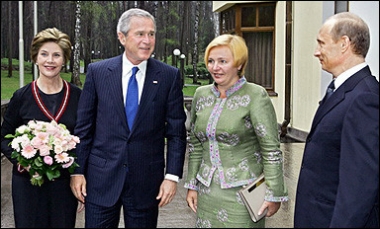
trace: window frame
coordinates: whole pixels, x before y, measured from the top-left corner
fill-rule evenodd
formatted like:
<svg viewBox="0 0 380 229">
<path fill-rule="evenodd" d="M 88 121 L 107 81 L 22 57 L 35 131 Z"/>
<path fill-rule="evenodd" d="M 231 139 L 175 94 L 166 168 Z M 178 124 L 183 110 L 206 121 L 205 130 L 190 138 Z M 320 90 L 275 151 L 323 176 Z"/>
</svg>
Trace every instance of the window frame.
<svg viewBox="0 0 380 229">
<path fill-rule="evenodd" d="M 255 33 L 268 32 L 272 34 L 272 41 L 271 60 L 272 58 L 271 67 L 271 74 L 267 80 L 270 82 L 266 87 L 259 82 L 257 83 L 265 88 L 270 96 L 275 96 L 279 95 L 275 91 L 275 52 L 276 42 L 275 44 L 276 37 L 275 30 L 276 14 L 276 10 L 277 2 L 262 2 L 260 3 L 250 3 L 236 4 L 220 13 L 220 34 L 224 34 L 227 33 L 232 34 L 236 34 L 243 37 L 250 33 Z M 274 9 L 273 16 L 273 25 L 267 26 L 260 26 L 260 7 L 267 7 L 272 5 Z M 243 8 L 252 8 L 256 10 L 255 15 L 255 25 L 242 27 L 242 12 Z M 249 55 L 248 63 L 253 63 L 255 60 L 251 59 L 253 55 Z M 249 81 L 253 81 L 248 79 L 247 79 Z"/>
</svg>

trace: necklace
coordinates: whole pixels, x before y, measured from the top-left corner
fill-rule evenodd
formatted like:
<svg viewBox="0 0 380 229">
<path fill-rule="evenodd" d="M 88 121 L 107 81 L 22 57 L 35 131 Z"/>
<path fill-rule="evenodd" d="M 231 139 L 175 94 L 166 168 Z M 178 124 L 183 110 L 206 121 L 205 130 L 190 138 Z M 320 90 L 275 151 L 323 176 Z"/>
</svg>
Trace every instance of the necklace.
<svg viewBox="0 0 380 229">
<path fill-rule="evenodd" d="M 64 97 L 61 104 L 56 116 L 53 116 L 47 108 L 42 100 L 37 88 L 36 81 L 33 81 L 31 87 L 32 85 L 32 93 L 36 102 L 40 109 L 50 120 L 55 120 L 57 123 L 62 116 L 67 107 L 70 95 L 70 85 L 64 80 L 63 80 L 65 88 L 64 95 Z"/>
</svg>

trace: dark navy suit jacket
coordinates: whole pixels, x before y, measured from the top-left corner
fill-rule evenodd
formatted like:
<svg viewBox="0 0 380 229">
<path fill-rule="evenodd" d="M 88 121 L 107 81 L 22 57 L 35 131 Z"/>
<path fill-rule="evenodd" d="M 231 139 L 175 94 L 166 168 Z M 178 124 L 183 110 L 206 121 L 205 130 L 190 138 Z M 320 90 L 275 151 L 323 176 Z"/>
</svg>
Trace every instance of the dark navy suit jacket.
<svg viewBox="0 0 380 229">
<path fill-rule="evenodd" d="M 87 193 L 86 202 L 108 207 L 114 205 L 122 194 L 123 187 L 126 180 L 131 188 L 136 207 L 143 209 L 158 205 L 157 197 L 160 185 L 164 178 L 165 173 L 176 175 L 182 178 L 186 146 L 186 132 L 185 125 L 186 115 L 184 109 L 182 87 L 180 74 L 178 69 L 151 58 L 148 60 L 146 76 L 143 90 L 133 129 L 129 129 L 127 122 L 123 99 L 122 82 L 122 55 L 90 64 L 79 103 L 77 124 L 74 133 L 81 138 L 76 150 L 80 167 L 74 173 L 84 174 L 87 182 Z M 165 156 L 165 146 L 168 150 Z"/>
<path fill-rule="evenodd" d="M 301 167 L 296 196 L 294 226 L 304 228 L 316 227 L 320 228 L 335 227 L 355 227 L 359 228 L 366 227 L 379 227 L 379 83 L 371 73 L 369 67 L 367 66 L 346 80 L 325 103 L 320 105 L 314 118 L 310 132 L 307 138 Z"/>
</svg>

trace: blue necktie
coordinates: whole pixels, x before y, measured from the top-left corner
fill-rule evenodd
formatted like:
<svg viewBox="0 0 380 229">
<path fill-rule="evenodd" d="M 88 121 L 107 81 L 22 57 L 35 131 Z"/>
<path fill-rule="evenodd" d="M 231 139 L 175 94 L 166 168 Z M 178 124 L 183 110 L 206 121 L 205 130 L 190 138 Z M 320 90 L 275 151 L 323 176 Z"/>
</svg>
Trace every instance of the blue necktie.
<svg viewBox="0 0 380 229">
<path fill-rule="evenodd" d="M 326 91 L 326 93 L 321 103 L 322 104 L 326 102 L 324 101 L 328 101 L 327 100 L 333 93 L 335 88 L 334 84 L 334 80 L 332 80 L 328 87 Z"/>
<path fill-rule="evenodd" d="M 136 78 L 136 72 L 139 70 L 138 67 L 133 67 L 132 70 L 132 74 L 129 80 L 127 91 L 126 102 L 125 108 L 126 112 L 129 129 L 132 129 L 133 123 L 137 112 L 138 106 L 138 86 Z"/>
</svg>

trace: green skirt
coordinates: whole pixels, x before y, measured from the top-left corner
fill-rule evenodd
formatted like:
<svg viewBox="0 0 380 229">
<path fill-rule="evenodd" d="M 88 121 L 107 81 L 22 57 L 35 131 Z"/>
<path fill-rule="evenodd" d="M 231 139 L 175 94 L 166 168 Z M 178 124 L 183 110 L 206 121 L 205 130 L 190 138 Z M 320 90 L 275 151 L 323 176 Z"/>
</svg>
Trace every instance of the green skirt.
<svg viewBox="0 0 380 229">
<path fill-rule="evenodd" d="M 249 214 L 238 193 L 238 191 L 242 187 L 238 187 L 226 189 L 221 189 L 218 179 L 213 179 L 209 188 L 199 182 L 198 187 L 198 198 L 197 211 L 196 228 L 265 228 L 265 217 L 256 223 L 252 221 Z"/>
</svg>

